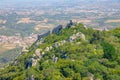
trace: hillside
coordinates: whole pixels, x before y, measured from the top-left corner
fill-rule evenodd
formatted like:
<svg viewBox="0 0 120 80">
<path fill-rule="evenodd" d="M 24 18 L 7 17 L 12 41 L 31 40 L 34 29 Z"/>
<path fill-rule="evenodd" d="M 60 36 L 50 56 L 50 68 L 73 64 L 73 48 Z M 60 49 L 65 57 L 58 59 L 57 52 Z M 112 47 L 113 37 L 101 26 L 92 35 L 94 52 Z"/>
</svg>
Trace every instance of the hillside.
<svg viewBox="0 0 120 80">
<path fill-rule="evenodd" d="M 29 48 L 29 52 L 25 52 L 18 57 L 13 63 L 3 69 L 0 70 L 0 80 L 120 80 L 120 32 L 120 28 L 117 28 L 109 31 L 103 30 L 104 31 L 95 30 L 91 28 L 85 28 L 83 24 L 79 23 L 80 24 L 74 24 L 71 22 L 64 28 L 63 29 L 60 25 L 52 30 L 51 34 L 45 33 L 47 34 L 40 34 L 37 41 Z"/>
</svg>

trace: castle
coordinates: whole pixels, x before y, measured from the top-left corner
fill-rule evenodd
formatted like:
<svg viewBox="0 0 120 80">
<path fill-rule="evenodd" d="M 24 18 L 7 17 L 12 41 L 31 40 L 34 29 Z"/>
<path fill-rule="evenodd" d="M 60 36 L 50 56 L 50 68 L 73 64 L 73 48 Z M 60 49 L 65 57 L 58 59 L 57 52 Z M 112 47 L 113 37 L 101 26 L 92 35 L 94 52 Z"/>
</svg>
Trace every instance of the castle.
<svg viewBox="0 0 120 80">
<path fill-rule="evenodd" d="M 63 28 L 71 28 L 71 27 L 76 25 L 77 23 L 72 21 L 71 19 L 68 24 L 64 27 L 62 26 L 64 25 L 59 25 L 51 30 L 48 31 L 44 33 L 40 34 L 38 34 L 38 38 L 37 41 L 39 41 L 46 36 L 48 36 L 50 34 L 56 34 L 62 31 Z"/>
</svg>

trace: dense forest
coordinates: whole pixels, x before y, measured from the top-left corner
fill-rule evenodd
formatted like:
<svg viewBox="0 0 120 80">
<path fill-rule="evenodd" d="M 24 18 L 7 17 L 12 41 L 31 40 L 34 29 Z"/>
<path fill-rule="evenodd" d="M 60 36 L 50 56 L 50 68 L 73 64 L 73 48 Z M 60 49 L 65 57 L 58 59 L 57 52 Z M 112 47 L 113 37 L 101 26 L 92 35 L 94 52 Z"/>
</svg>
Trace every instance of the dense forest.
<svg viewBox="0 0 120 80">
<path fill-rule="evenodd" d="M 29 48 L 29 52 L 25 52 L 21 55 L 12 63 L 7 66 L 3 69 L 0 70 L 0 80 L 120 80 L 120 28 L 116 28 L 108 31 L 104 30 L 103 31 L 95 30 L 91 28 L 87 28 L 82 24 L 80 23 L 74 26 L 71 26 L 71 28 L 65 28 L 61 31 L 57 33 L 48 35 L 49 36 L 44 37 L 41 41 L 36 44 L 34 44 Z"/>
</svg>

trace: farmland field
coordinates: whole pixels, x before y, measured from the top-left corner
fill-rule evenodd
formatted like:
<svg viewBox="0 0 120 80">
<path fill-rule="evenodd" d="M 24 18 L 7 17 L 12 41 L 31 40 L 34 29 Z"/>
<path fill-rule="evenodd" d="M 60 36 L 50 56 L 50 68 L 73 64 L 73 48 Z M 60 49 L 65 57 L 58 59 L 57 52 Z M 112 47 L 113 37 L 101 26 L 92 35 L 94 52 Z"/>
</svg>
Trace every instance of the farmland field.
<svg viewBox="0 0 120 80">
<path fill-rule="evenodd" d="M 116 23 L 120 22 L 120 19 L 116 20 L 108 20 L 104 22 L 106 23 Z"/>
</svg>

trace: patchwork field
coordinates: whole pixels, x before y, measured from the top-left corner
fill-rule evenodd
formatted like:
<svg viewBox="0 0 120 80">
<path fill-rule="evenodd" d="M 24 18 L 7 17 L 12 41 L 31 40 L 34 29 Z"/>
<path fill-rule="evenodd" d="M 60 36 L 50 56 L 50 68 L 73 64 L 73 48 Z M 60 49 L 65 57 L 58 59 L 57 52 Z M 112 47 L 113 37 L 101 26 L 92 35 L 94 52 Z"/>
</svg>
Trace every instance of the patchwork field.
<svg viewBox="0 0 120 80">
<path fill-rule="evenodd" d="M 0 48 L 0 54 L 1 54 L 7 50 L 3 48 Z"/>
<path fill-rule="evenodd" d="M 22 23 L 28 23 L 26 24 L 30 23 L 34 23 L 36 21 L 29 19 L 31 18 L 23 18 L 19 19 L 19 21 L 17 23 L 17 24 Z"/>
<path fill-rule="evenodd" d="M 39 31 L 41 29 L 46 29 L 49 28 L 47 29 L 52 28 L 55 26 L 50 24 L 47 25 L 43 23 L 44 24 L 38 24 L 33 28 L 37 31 Z"/>
<path fill-rule="evenodd" d="M 5 20 L 0 20 L 0 24 L 4 24 L 8 21 Z"/>
<path fill-rule="evenodd" d="M 104 22 L 106 23 L 116 23 L 120 22 L 120 19 L 116 20 L 108 20 Z"/>
<path fill-rule="evenodd" d="M 77 22 L 84 23 L 90 23 L 92 21 L 90 20 L 80 20 Z"/>
<path fill-rule="evenodd" d="M 0 44 L 0 54 L 6 51 L 11 50 L 15 48 L 16 48 L 16 46 L 10 43 L 8 44 Z"/>
<path fill-rule="evenodd" d="M 11 62 L 12 61 L 20 54 L 21 50 L 21 48 L 19 48 L 9 49 L 9 50 L 5 48 L 0 48 L 0 69 L 2 66 L 3 68 L 5 64 L 6 66 L 6 64 Z"/>
</svg>

